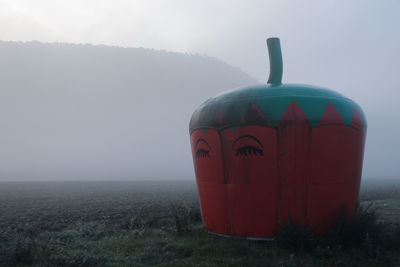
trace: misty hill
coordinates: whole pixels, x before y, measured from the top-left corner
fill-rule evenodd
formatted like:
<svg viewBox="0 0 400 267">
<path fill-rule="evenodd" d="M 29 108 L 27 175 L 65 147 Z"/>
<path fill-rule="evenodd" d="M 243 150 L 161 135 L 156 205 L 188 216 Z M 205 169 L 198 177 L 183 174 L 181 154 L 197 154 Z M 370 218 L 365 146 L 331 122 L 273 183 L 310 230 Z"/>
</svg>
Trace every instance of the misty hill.
<svg viewBox="0 0 400 267">
<path fill-rule="evenodd" d="M 175 53 L 139 48 L 125 48 L 85 45 L 4 42 L 0 42 L 0 180 L 25 179 L 85 179 L 98 178 L 102 179 L 193 178 L 188 129 L 189 119 L 195 108 L 208 98 L 224 90 L 257 82 L 238 69 L 214 58 L 190 54 Z"/>
</svg>

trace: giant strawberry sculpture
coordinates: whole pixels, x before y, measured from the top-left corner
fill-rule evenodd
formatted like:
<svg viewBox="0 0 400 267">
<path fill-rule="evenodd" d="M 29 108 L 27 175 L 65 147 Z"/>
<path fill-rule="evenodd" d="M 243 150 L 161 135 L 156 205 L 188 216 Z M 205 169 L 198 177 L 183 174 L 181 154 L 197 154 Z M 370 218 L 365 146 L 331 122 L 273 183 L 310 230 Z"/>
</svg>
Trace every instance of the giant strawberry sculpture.
<svg viewBox="0 0 400 267">
<path fill-rule="evenodd" d="M 282 59 L 279 38 L 271 38 L 267 40 L 271 69 L 268 83 L 238 89 L 220 94 L 202 104 L 193 114 L 190 123 L 191 144 L 202 215 L 204 225 L 210 232 L 228 235 L 236 235 L 254 238 L 271 238 L 276 236 L 279 223 L 287 222 L 289 218 L 296 223 L 316 228 L 321 232 L 325 226 L 334 224 L 340 208 L 345 207 L 350 214 L 357 204 L 360 185 L 366 129 L 366 121 L 362 110 L 356 103 L 340 94 L 333 91 L 317 87 L 281 83 L 282 73 Z"/>
</svg>

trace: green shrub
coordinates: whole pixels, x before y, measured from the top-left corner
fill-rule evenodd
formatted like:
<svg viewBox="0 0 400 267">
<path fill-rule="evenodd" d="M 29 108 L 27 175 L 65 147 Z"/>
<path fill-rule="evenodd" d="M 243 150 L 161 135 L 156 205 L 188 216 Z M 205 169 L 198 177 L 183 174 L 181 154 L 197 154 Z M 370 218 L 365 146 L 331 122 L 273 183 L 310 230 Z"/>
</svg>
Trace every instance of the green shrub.
<svg viewBox="0 0 400 267">
<path fill-rule="evenodd" d="M 278 235 L 276 239 L 278 245 L 285 248 L 296 251 L 310 250 L 314 248 L 315 244 L 315 240 L 313 238 L 314 232 L 304 225 L 300 225 L 293 222 L 289 215 L 288 222 L 283 224 L 279 225 Z"/>
<path fill-rule="evenodd" d="M 0 264 L 3 264 L 4 266 L 19 265 L 31 265 L 33 261 L 33 256 L 35 245 L 34 239 L 31 238 L 18 233 L 10 229 L 4 229 L 0 234 Z"/>
<path fill-rule="evenodd" d="M 368 206 L 357 206 L 353 214 L 348 214 L 344 205 L 340 210 L 334 227 L 325 227 L 326 229 L 324 236 L 318 240 L 321 246 L 340 247 L 346 249 L 356 247 L 362 247 L 368 244 L 368 242 L 372 245 L 382 245 L 384 241 L 383 239 L 385 231 L 387 227 L 380 218 L 375 209 L 372 208 L 372 202 Z"/>
<path fill-rule="evenodd" d="M 200 207 L 199 203 L 195 203 L 191 205 L 189 213 L 190 221 L 193 224 L 197 224 L 202 222 L 202 218 L 201 214 Z"/>
<path fill-rule="evenodd" d="M 295 224 L 290 218 L 288 223 L 280 225 L 277 240 L 277 245 L 296 251 L 306 251 L 313 252 L 320 256 L 329 257 L 334 255 L 343 250 L 357 250 L 371 257 L 378 257 L 385 256 L 385 251 L 399 248 L 400 226 L 393 227 L 392 225 L 383 222 L 371 204 L 364 206 L 357 206 L 353 214 L 346 213 L 346 207 L 341 208 L 334 226 L 328 226 L 326 223 L 324 234 L 320 236 L 316 234 L 315 230 L 306 226 Z"/>
<path fill-rule="evenodd" d="M 190 222 L 191 224 L 190 217 L 190 213 L 191 209 L 190 208 L 186 203 L 180 204 L 175 203 L 171 203 L 170 206 L 170 211 L 175 224 L 176 231 L 179 236 L 183 234 L 184 232 L 188 232 L 190 229 Z"/>
</svg>

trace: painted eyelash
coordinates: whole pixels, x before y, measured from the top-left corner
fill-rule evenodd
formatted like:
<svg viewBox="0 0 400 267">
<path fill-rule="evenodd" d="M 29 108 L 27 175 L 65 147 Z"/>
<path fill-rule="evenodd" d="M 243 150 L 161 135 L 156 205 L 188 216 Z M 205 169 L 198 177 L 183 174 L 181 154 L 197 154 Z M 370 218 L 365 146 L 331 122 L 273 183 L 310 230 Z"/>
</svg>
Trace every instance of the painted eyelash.
<svg viewBox="0 0 400 267">
<path fill-rule="evenodd" d="M 254 146 L 245 146 L 236 150 L 236 156 L 260 156 L 258 155 L 263 156 L 263 150 Z"/>
<path fill-rule="evenodd" d="M 209 157 L 209 151 L 207 150 L 202 149 L 198 149 L 196 153 L 197 157 Z"/>
</svg>

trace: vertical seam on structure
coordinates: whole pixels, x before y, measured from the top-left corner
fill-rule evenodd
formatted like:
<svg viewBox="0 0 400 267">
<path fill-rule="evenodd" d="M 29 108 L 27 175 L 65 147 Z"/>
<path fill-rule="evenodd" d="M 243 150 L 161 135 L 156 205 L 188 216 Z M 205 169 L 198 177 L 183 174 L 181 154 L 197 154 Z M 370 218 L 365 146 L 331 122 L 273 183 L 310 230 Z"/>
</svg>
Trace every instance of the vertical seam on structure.
<svg viewBox="0 0 400 267">
<path fill-rule="evenodd" d="M 294 154 L 294 164 L 293 169 L 294 167 L 292 181 L 294 181 L 294 184 L 292 182 L 292 189 L 294 185 L 294 189 L 294 199 L 297 205 L 296 204 L 296 208 L 297 210 L 299 189 L 298 185 L 299 181 L 298 182 L 297 167 L 297 154 L 298 150 L 297 145 L 298 141 L 297 130 L 298 130 L 299 122 L 295 106 L 292 107 L 292 111 L 294 115 L 294 137 L 293 135 L 294 141 L 294 146 L 293 150 Z M 295 206 L 294 203 L 288 205 L 290 206 L 289 210 Z M 292 218 L 295 222 L 297 219 L 297 223 L 299 223 L 299 218 Z M 297 216 L 297 212 L 293 212 L 296 214 Z"/>
<path fill-rule="evenodd" d="M 282 199 L 281 201 L 282 195 L 281 191 L 282 189 L 281 172 L 280 153 L 280 134 L 279 127 L 277 127 L 276 130 L 276 142 L 277 150 L 276 154 L 277 158 L 277 192 L 278 190 L 277 199 L 277 223 L 280 224 L 281 222 L 281 211 Z"/>
<path fill-rule="evenodd" d="M 222 182 L 223 190 L 224 198 L 223 198 L 225 202 L 225 217 L 226 233 L 231 234 L 230 216 L 230 212 L 228 202 L 228 187 L 226 171 L 225 161 L 224 144 L 222 134 L 222 130 L 219 129 L 217 132 L 219 137 L 220 142 L 221 158 L 222 167 L 223 175 L 223 184 Z"/>
<path fill-rule="evenodd" d="M 220 142 L 221 156 L 222 165 L 223 173 L 223 184 L 227 184 L 227 178 L 224 158 L 225 158 L 224 152 L 224 148 L 223 146 L 224 144 L 222 136 L 222 130 L 219 130 L 217 131 Z"/>
<path fill-rule="evenodd" d="M 309 225 L 308 210 L 309 189 L 311 178 L 311 162 L 312 156 L 311 158 L 312 139 L 313 127 L 309 125 L 308 138 L 307 137 L 308 142 L 307 157 L 308 155 L 307 161 L 306 178 L 306 182 L 305 209 L 305 220 L 307 224 L 308 225 Z"/>
</svg>

